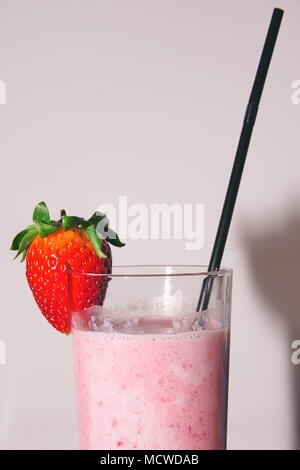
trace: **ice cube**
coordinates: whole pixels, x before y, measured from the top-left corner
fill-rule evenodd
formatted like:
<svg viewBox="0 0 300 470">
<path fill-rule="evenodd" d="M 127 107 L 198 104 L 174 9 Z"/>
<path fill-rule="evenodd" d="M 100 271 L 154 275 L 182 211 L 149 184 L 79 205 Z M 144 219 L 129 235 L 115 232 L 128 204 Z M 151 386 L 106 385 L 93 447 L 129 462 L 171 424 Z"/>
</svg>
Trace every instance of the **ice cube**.
<svg viewBox="0 0 300 470">
<path fill-rule="evenodd" d="M 95 315 L 92 315 L 89 320 L 88 327 L 89 331 L 97 331 L 110 332 L 114 331 L 114 325 L 113 321 L 110 317 L 106 317 L 102 318 Z"/>
</svg>

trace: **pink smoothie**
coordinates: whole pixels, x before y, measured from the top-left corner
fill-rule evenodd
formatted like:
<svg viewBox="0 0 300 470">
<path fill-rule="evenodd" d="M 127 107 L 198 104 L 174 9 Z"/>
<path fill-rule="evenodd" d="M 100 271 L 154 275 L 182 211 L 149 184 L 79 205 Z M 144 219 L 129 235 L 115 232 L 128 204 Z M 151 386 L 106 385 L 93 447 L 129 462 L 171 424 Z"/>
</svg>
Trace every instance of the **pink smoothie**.
<svg viewBox="0 0 300 470">
<path fill-rule="evenodd" d="M 129 334 L 114 332 L 108 332 L 73 330 L 80 436 L 80 449 L 108 450 L 113 449 L 186 450 L 219 449 L 224 448 L 224 417 L 226 413 L 228 329 L 208 330 L 199 329 L 195 331 L 170 334 Z"/>
</svg>

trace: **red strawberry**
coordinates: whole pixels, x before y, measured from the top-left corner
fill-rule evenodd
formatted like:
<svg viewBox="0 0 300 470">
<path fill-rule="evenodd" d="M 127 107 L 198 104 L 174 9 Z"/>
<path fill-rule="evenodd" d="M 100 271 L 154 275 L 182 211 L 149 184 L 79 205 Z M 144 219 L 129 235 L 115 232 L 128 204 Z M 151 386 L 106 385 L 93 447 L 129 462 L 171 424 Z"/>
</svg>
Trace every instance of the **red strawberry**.
<svg viewBox="0 0 300 470">
<path fill-rule="evenodd" d="M 22 254 L 22 262 L 26 257 L 26 275 L 28 283 L 35 299 L 42 313 L 51 324 L 59 331 L 68 334 L 71 328 L 71 322 L 68 305 L 68 272 L 81 273 L 107 274 L 111 273 L 112 263 L 111 251 L 108 242 L 116 246 L 123 246 L 118 237 L 108 226 L 108 222 L 104 214 L 96 213 L 87 221 L 81 218 L 67 216 L 63 210 L 59 222 L 51 221 L 48 209 L 45 203 L 41 202 L 36 207 L 33 214 L 33 224 L 22 231 L 14 238 L 11 249 L 17 251 L 16 257 Z M 108 277 L 79 276 L 73 275 L 72 280 L 72 308 L 76 310 L 83 310 L 93 305 L 102 305 L 105 295 L 108 281 Z M 100 238 L 96 230 L 97 224 L 101 226 L 100 230 L 105 238 Z"/>
</svg>

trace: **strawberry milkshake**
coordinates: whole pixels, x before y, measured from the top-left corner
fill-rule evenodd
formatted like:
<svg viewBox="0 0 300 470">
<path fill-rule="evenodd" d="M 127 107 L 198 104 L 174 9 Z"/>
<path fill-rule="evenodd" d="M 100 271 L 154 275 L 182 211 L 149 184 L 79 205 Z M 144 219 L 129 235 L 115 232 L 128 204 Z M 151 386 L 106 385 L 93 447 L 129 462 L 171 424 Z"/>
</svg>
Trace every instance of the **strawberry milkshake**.
<svg viewBox="0 0 300 470">
<path fill-rule="evenodd" d="M 100 325 L 92 327 L 93 331 L 83 328 L 74 328 L 72 332 L 74 345 L 80 438 L 80 449 L 106 450 L 111 449 L 145 449 L 184 450 L 223 449 L 225 445 L 229 330 L 226 326 L 215 329 L 204 329 L 200 326 L 187 329 L 187 324 L 169 317 L 140 317 L 133 320 L 130 333 L 125 328 L 117 327 L 107 316 Z"/>
</svg>

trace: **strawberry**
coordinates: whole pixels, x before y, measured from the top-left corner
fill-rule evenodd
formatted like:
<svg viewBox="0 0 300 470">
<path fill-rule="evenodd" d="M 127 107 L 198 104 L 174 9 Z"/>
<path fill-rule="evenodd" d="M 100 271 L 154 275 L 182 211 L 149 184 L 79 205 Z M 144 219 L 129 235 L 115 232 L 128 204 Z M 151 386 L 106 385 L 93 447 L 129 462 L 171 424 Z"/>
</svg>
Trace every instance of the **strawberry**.
<svg viewBox="0 0 300 470">
<path fill-rule="evenodd" d="M 18 233 L 12 242 L 11 249 L 17 251 L 16 257 L 22 254 L 22 261 L 26 260 L 26 275 L 29 286 L 42 313 L 53 327 L 68 335 L 71 329 L 71 322 L 68 305 L 68 272 L 81 273 L 110 274 L 112 267 L 112 258 L 109 243 L 119 247 L 124 245 L 117 236 L 108 226 L 108 220 L 104 214 L 96 213 L 87 221 L 82 218 L 66 215 L 65 211 L 61 211 L 61 219 L 57 222 L 51 221 L 48 209 L 44 202 L 40 202 L 36 207 L 33 214 L 33 224 Z M 79 276 L 73 275 L 72 280 L 72 294 L 71 303 L 74 310 L 81 311 L 93 305 L 102 305 L 104 300 L 108 282 L 108 277 Z M 100 236 L 95 228 L 100 228 Z"/>
</svg>

